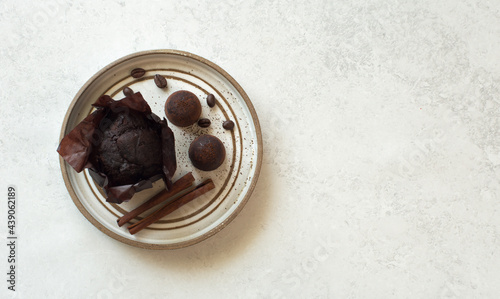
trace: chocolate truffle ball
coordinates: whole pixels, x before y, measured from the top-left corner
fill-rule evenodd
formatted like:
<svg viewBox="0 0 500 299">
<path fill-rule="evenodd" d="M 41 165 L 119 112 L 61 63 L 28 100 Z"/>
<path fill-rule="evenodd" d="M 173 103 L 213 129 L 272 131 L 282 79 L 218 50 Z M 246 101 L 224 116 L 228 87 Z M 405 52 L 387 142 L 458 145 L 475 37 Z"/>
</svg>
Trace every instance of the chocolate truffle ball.
<svg viewBox="0 0 500 299">
<path fill-rule="evenodd" d="M 189 148 L 189 157 L 193 165 L 197 168 L 204 171 L 209 171 L 217 169 L 223 162 L 225 158 L 226 154 L 224 145 L 217 137 L 210 135 L 201 135 L 194 140 L 191 144 Z"/>
<path fill-rule="evenodd" d="M 201 114 L 201 105 L 199 100 L 196 95 L 188 91 L 184 90 L 180 90 L 170 95 L 167 100 L 165 106 L 165 112 L 166 116 L 171 123 L 175 125 L 180 127 L 184 127 L 189 126 L 195 123 L 199 118 Z"/>
</svg>

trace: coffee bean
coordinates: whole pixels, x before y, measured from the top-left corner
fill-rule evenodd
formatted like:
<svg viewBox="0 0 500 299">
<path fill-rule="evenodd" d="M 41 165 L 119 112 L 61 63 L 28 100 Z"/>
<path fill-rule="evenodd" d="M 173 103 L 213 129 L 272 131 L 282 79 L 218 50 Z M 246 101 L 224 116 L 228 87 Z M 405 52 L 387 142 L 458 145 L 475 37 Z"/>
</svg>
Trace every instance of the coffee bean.
<svg viewBox="0 0 500 299">
<path fill-rule="evenodd" d="M 213 94 L 209 94 L 207 97 L 207 103 L 209 107 L 214 107 L 216 102 L 215 98 Z"/>
<path fill-rule="evenodd" d="M 146 71 L 144 69 L 140 68 L 136 68 L 131 71 L 131 76 L 134 78 L 139 78 L 143 76 L 144 76 Z"/>
<path fill-rule="evenodd" d="M 134 93 L 134 92 L 131 88 L 127 87 L 126 86 L 123 90 L 123 94 L 127 97 L 133 95 Z"/>
<path fill-rule="evenodd" d="M 162 75 L 156 74 L 154 77 L 154 81 L 156 85 L 160 88 L 164 88 L 167 87 L 167 80 Z"/>
<path fill-rule="evenodd" d="M 198 120 L 198 126 L 205 128 L 210 126 L 211 125 L 211 121 L 209 119 L 205 118 L 202 118 Z"/>
<path fill-rule="evenodd" d="M 223 128 L 227 130 L 233 130 L 234 126 L 234 122 L 230 120 L 227 120 L 223 122 Z"/>
</svg>

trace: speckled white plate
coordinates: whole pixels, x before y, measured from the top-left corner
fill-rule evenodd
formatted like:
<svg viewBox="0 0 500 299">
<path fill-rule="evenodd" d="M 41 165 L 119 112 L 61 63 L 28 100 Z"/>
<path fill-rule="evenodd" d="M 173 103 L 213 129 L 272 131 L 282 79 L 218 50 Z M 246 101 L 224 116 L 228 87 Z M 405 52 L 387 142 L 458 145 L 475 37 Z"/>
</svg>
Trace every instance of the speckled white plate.
<svg viewBox="0 0 500 299">
<path fill-rule="evenodd" d="M 60 157 L 63 178 L 73 201 L 84 216 L 100 230 L 115 239 L 134 246 L 151 249 L 173 249 L 192 245 L 215 234 L 230 222 L 242 209 L 253 190 L 259 174 L 262 160 L 262 143 L 260 127 L 256 113 L 247 95 L 236 81 L 222 69 L 213 63 L 201 57 L 185 52 L 173 50 L 155 50 L 135 53 L 120 59 L 105 67 L 92 77 L 80 90 L 70 105 L 62 126 L 61 139 L 92 111 L 91 105 L 100 95 L 107 94 L 117 100 L 123 97 L 122 89 L 129 85 L 135 92 L 140 91 L 155 113 L 161 118 L 165 117 L 164 104 L 169 94 L 182 89 L 191 91 L 198 96 L 202 105 L 202 117 L 209 118 L 213 124 L 207 128 L 201 128 L 196 125 L 186 128 L 179 128 L 169 123 L 176 137 L 177 170 L 174 176 L 174 181 L 191 170 L 198 184 L 207 178 L 211 178 L 216 185 L 215 189 L 200 197 L 135 235 L 130 235 L 126 226 L 118 227 L 116 219 L 157 193 L 164 186 L 161 180 L 155 183 L 153 188 L 139 192 L 128 202 L 119 205 L 106 202 L 101 190 L 90 177 L 87 170 L 77 173 Z M 225 161 L 217 170 L 210 172 L 199 171 L 192 166 L 187 154 L 190 143 L 198 136 L 205 133 L 217 136 L 225 144 L 227 155 Z M 154 85 L 153 77 L 156 73 L 167 77 L 168 86 L 163 90 Z M 139 67 L 145 69 L 146 75 L 136 80 L 130 76 L 130 70 Z M 206 96 L 210 93 L 214 94 L 218 104 L 211 109 L 206 103 Z M 233 132 L 222 129 L 222 122 L 229 119 L 236 123 Z M 139 215 L 131 224 L 141 219 L 145 215 Z"/>
</svg>

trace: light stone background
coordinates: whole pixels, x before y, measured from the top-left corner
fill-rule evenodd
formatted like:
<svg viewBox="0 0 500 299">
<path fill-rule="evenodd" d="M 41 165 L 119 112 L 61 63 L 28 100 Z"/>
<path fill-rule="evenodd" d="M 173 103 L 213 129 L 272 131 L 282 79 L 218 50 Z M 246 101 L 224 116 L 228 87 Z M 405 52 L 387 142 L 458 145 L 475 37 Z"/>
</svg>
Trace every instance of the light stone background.
<svg viewBox="0 0 500 299">
<path fill-rule="evenodd" d="M 6 239 L 6 188 L 11 183 L 18 188 L 18 273 L 17 298 L 500 298 L 500 136 L 500 2 L 496 0 L 396 1 L 106 1 L 0 1 L 0 100 L 0 174 L 1 182 L 0 233 Z M 254 194 L 240 215 L 220 233 L 198 245 L 175 251 L 150 251 L 123 245 L 100 232 L 83 217 L 72 202 L 62 180 L 56 150 L 62 120 L 75 93 L 97 71 L 114 60 L 136 51 L 161 48 L 185 50 L 209 59 L 228 71 L 244 88 L 254 104 L 263 128 L 264 156 L 261 175 Z M 1 273 L 7 272 L 7 246 L 1 246 Z M 0 298 L 13 297 L 6 289 L 6 275 L 1 275 Z"/>
</svg>

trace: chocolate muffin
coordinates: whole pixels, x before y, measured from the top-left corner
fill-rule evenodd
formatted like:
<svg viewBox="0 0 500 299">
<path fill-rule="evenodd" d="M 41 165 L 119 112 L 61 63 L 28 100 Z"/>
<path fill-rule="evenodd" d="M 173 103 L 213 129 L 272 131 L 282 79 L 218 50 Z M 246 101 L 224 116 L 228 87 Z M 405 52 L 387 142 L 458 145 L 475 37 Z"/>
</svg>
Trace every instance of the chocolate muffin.
<svg viewBox="0 0 500 299">
<path fill-rule="evenodd" d="M 113 100 L 109 95 L 100 96 L 93 105 L 97 109 L 79 123 L 63 138 L 57 150 L 62 157 L 78 173 L 87 168 L 91 176 L 97 184 L 103 188 L 108 202 L 121 203 L 131 199 L 136 192 L 152 187 L 152 183 L 162 177 L 168 191 L 172 186 L 172 177 L 176 171 L 175 138 L 165 119 L 162 120 L 152 112 L 150 107 L 139 92 L 129 94 L 124 98 L 118 101 Z"/>
<path fill-rule="evenodd" d="M 192 142 L 189 148 L 189 157 L 193 165 L 197 168 L 204 171 L 209 171 L 217 169 L 224 161 L 226 155 L 225 148 L 221 140 L 214 136 L 206 134 L 198 137 Z"/>
<path fill-rule="evenodd" d="M 89 159 L 96 169 L 106 174 L 111 184 L 115 186 L 122 185 L 133 184 L 139 181 L 162 173 L 162 147 L 160 135 L 160 128 L 157 123 L 145 117 L 144 114 L 132 110 L 128 113 L 110 113 L 107 117 L 109 127 L 102 131 L 102 141 L 94 147 Z"/>
<path fill-rule="evenodd" d="M 180 127 L 184 127 L 189 126 L 195 123 L 199 118 L 201 114 L 201 105 L 198 97 L 194 94 L 188 91 L 184 90 L 180 90 L 170 95 L 167 100 L 165 106 L 165 113 L 168 120 L 173 124 Z"/>
</svg>

